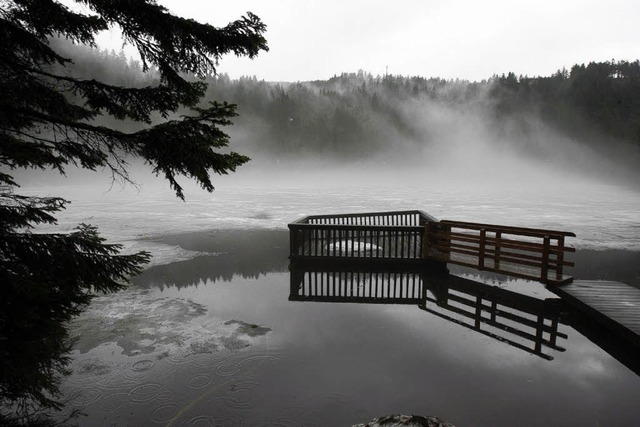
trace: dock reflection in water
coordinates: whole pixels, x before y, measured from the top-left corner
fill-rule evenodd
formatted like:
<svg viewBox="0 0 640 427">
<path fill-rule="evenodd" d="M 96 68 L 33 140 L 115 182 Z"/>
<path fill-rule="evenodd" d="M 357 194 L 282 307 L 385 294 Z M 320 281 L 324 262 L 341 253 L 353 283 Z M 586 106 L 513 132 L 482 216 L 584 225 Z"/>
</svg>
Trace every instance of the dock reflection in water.
<svg viewBox="0 0 640 427">
<path fill-rule="evenodd" d="M 396 304 L 416 305 L 427 314 L 434 315 L 545 359 L 552 360 L 552 351 L 565 351 L 557 342 L 568 337 L 558 330 L 558 324 L 564 323 L 561 300 L 554 298 L 540 299 L 455 276 L 446 274 L 434 275 L 418 268 L 410 268 L 390 265 L 364 268 L 354 265 L 328 265 L 316 266 L 295 264 L 290 267 L 291 286 L 289 300 L 337 303 Z M 424 321 L 430 321 L 426 315 Z"/>
</svg>

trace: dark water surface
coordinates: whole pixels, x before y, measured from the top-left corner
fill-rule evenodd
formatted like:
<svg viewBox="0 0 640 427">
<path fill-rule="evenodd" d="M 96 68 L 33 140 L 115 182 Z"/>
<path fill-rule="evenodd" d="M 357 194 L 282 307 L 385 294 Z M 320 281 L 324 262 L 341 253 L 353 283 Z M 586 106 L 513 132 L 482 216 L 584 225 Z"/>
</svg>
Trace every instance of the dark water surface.
<svg viewBox="0 0 640 427">
<path fill-rule="evenodd" d="M 532 341 L 518 336 L 514 341 L 520 348 L 497 338 L 501 330 L 483 327 L 483 334 L 452 308 L 445 310 L 427 302 L 440 315 L 429 313 L 410 300 L 420 293 L 406 274 L 400 288 L 387 287 L 387 296 L 397 296 L 395 304 L 383 304 L 371 294 L 371 277 L 365 275 L 349 282 L 341 272 L 342 293 L 334 294 L 336 302 L 296 301 L 294 296 L 316 292 L 306 278 L 317 277 L 308 272 L 291 280 L 288 264 L 288 231 L 278 230 L 243 230 L 184 234 L 160 238 L 160 242 L 203 253 L 193 259 L 152 267 L 136 278 L 130 289 L 119 294 L 99 298 L 74 326 L 79 339 L 74 355 L 73 372 L 65 387 L 70 396 L 75 394 L 89 416 L 80 420 L 82 425 L 305 426 L 347 426 L 382 415 L 396 413 L 436 415 L 458 426 L 640 426 L 640 378 L 633 370 L 573 329 L 564 314 L 559 321 L 557 346 L 566 350 L 544 348 L 551 361 L 526 349 Z M 639 285 L 639 253 L 620 251 L 578 251 L 574 275 L 579 278 L 608 278 Z M 473 278 L 504 290 L 526 295 L 531 307 L 555 297 L 540 284 L 486 276 Z M 337 275 L 325 272 L 321 284 Z M 465 290 L 455 290 L 450 295 L 465 297 Z M 379 276 L 389 286 L 391 276 Z M 518 310 L 506 307 L 505 311 L 518 315 Z M 467 281 L 455 278 L 463 289 Z M 439 283 L 420 276 L 424 283 Z M 454 271 L 468 279 L 467 271 Z M 441 292 L 431 287 L 429 296 Z M 509 327 L 521 328 L 516 320 Z"/>
</svg>

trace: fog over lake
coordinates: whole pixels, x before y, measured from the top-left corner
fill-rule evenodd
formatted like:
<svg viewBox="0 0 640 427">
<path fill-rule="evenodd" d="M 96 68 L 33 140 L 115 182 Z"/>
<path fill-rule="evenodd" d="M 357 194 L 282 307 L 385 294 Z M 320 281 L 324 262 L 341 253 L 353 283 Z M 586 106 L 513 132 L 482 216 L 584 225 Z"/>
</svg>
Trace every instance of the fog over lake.
<svg viewBox="0 0 640 427">
<path fill-rule="evenodd" d="M 210 194 L 186 182 L 186 202 L 179 200 L 162 180 L 140 174 L 139 187 L 118 184 L 110 185 L 108 177 L 94 178 L 87 184 L 72 177 L 52 185 L 45 178 L 23 186 L 24 193 L 64 196 L 72 202 L 60 216 L 58 229 L 69 230 L 81 222 L 96 225 L 105 236 L 114 241 L 141 244 L 150 237 L 171 233 L 224 229 L 247 229 L 256 228 L 285 229 L 287 223 L 306 215 L 334 213 L 367 212 L 420 209 L 440 219 L 447 219 L 574 231 L 577 236 L 571 244 L 583 249 L 617 249 L 640 250 L 639 218 L 640 192 L 634 185 L 548 170 L 513 170 L 503 178 L 496 174 L 471 171 L 463 176 L 447 173 L 446 166 L 433 173 L 428 168 L 376 165 L 330 166 L 283 164 L 282 169 L 261 170 L 250 166 L 232 175 L 219 177 L 216 190 Z"/>
</svg>

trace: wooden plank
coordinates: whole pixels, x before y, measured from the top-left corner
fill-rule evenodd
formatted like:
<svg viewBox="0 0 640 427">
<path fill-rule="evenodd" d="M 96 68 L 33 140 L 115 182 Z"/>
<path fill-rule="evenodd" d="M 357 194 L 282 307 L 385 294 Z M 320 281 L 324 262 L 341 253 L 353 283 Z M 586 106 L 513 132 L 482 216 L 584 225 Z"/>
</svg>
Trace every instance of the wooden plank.
<svg viewBox="0 0 640 427">
<path fill-rule="evenodd" d="M 606 327 L 621 334 L 633 343 L 640 346 L 640 290 L 625 283 L 609 281 L 577 280 L 572 283 L 548 288 L 554 292 L 576 308 L 600 322 Z"/>
</svg>

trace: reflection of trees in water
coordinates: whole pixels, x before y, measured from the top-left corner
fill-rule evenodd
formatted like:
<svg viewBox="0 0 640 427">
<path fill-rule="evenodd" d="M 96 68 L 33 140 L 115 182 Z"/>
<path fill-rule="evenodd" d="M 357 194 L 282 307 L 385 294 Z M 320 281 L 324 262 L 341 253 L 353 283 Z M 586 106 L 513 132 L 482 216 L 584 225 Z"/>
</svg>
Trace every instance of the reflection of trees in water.
<svg viewBox="0 0 640 427">
<path fill-rule="evenodd" d="M 157 286 L 155 287 L 174 286 L 179 288 L 196 285 L 208 281 L 231 281 L 236 274 L 246 278 L 257 278 L 265 273 L 286 271 L 288 263 L 288 232 L 284 230 L 229 230 L 206 233 L 195 233 L 164 237 L 158 240 L 162 243 L 179 246 L 188 250 L 212 253 L 189 260 L 149 268 L 133 280 L 136 285 L 144 287 Z"/>
</svg>

